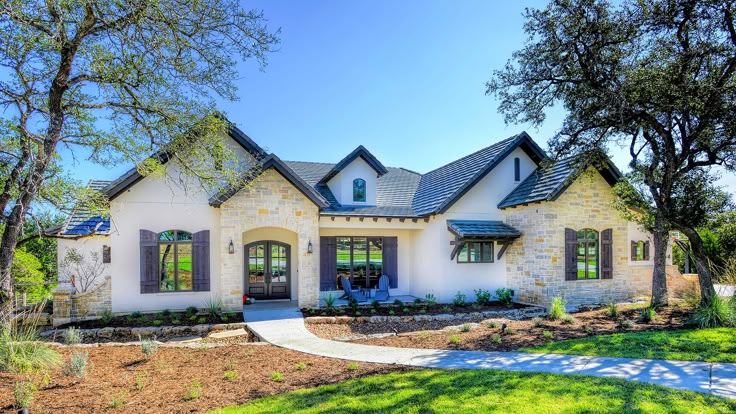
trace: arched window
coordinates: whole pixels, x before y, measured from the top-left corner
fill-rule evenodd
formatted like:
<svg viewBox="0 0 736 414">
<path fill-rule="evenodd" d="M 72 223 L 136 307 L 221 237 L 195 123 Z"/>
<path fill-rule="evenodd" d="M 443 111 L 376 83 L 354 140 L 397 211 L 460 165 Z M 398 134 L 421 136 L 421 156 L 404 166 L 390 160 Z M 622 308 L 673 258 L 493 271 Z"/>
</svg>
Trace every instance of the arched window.
<svg viewBox="0 0 736 414">
<path fill-rule="evenodd" d="M 650 259 L 649 254 L 649 248 L 650 244 L 649 241 L 640 240 L 638 241 L 631 241 L 631 261 L 647 261 Z"/>
<path fill-rule="evenodd" d="M 516 157 L 515 159 L 514 157 L 514 178 L 516 182 L 520 181 L 520 158 Z"/>
<path fill-rule="evenodd" d="M 159 267 L 160 273 L 159 279 L 160 285 L 160 291 L 187 291 L 192 290 L 192 234 L 188 232 L 177 230 L 170 230 L 159 233 L 159 259 L 160 263 Z"/>
<path fill-rule="evenodd" d="M 366 202 L 366 181 L 360 178 L 356 178 L 358 179 L 353 180 L 353 202 Z"/>
<path fill-rule="evenodd" d="M 597 231 L 590 229 L 577 230 L 577 279 L 599 279 L 599 235 Z"/>
</svg>

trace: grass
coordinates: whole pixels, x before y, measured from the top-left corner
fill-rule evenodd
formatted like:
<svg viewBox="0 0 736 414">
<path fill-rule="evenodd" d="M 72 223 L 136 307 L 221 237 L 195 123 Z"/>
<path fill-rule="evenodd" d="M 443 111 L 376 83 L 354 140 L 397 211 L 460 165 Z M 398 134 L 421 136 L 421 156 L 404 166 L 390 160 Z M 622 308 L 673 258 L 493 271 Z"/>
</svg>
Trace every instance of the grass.
<svg viewBox="0 0 736 414">
<path fill-rule="evenodd" d="M 527 352 L 569 354 L 580 355 L 674 360 L 691 360 L 711 362 L 736 362 L 736 328 L 710 328 L 708 329 L 669 331 L 625 333 L 599 336 L 553 342 L 540 346 L 520 350 Z"/>
<path fill-rule="evenodd" d="M 345 413 L 383 412 L 406 413 L 512 413 L 516 412 L 559 413 L 579 412 L 602 413 L 704 413 L 733 412 L 736 408 L 736 402 L 693 392 L 675 390 L 639 382 L 628 382 L 620 379 L 482 370 L 475 371 L 459 370 L 419 370 L 374 376 L 267 397 L 238 407 L 227 407 L 214 412 L 218 414 L 253 413 L 321 413 L 326 412 Z"/>
</svg>

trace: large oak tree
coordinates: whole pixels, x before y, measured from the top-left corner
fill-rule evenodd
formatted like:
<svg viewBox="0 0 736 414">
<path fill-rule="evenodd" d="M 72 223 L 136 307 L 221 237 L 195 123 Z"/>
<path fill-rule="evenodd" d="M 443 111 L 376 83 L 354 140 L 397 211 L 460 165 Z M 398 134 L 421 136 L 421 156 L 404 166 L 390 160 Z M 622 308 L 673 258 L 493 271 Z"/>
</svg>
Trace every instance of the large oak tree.
<svg viewBox="0 0 736 414">
<path fill-rule="evenodd" d="M 261 12 L 245 9 L 235 0 L 4 0 L 0 5 L 0 193 L 0 303 L 7 302 L 13 295 L 11 272 L 13 254 L 25 221 L 37 203 L 45 202 L 63 210 L 78 202 L 94 202 L 104 208 L 104 202 L 81 190 L 62 168 L 60 150 L 67 157 L 82 157 L 103 165 L 138 162 L 140 172 L 148 174 L 162 171 L 162 158 L 177 159 L 187 175 L 198 177 L 205 187 L 239 180 L 236 155 L 223 143 L 222 134 L 229 125 L 215 110 L 215 98 L 236 99 L 237 64 L 252 58 L 264 67 L 267 55 L 278 42 L 277 33 L 269 30 Z M 227 168 L 212 168 L 212 156 L 220 158 L 213 164 Z M 153 152 L 168 156 L 145 158 Z"/>
<path fill-rule="evenodd" d="M 496 71 L 487 86 L 487 92 L 498 97 L 507 122 L 529 122 L 539 125 L 545 120 L 545 111 L 553 105 L 562 105 L 567 114 L 560 131 L 549 144 L 557 155 L 563 155 L 608 148 L 611 143 L 629 148 L 632 171 L 641 177 L 653 209 L 654 263 L 652 304 L 667 304 L 665 264 L 669 230 L 678 229 L 690 238 L 696 259 L 703 301 L 709 301 L 712 289 L 710 272 L 700 238 L 690 222 L 683 220 L 679 207 L 688 204 L 676 199 L 698 174 L 716 164 L 733 171 L 736 146 L 736 33 L 734 0 L 625 0 L 614 5 L 604 0 L 553 0 L 544 10 L 528 9 L 525 14 L 528 40 L 503 69 Z"/>
</svg>

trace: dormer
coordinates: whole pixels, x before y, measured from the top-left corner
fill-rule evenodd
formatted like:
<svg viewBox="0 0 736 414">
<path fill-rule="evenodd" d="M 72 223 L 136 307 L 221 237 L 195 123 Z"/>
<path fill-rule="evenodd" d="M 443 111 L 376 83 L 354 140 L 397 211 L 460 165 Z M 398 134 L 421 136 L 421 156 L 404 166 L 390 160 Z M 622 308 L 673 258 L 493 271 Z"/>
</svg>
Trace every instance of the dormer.
<svg viewBox="0 0 736 414">
<path fill-rule="evenodd" d="M 377 179 L 388 172 L 383 164 L 361 145 L 339 162 L 320 180 L 319 184 L 326 184 L 339 203 L 344 206 L 354 205 L 359 206 L 376 206 L 376 193 Z"/>
</svg>

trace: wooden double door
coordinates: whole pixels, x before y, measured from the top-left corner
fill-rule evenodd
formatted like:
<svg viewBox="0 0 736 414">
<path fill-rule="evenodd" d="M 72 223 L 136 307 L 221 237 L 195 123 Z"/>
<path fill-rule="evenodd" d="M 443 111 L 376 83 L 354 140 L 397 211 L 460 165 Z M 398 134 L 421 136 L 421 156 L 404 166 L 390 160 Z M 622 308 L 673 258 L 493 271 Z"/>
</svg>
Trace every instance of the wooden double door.
<svg viewBox="0 0 736 414">
<path fill-rule="evenodd" d="M 290 251 L 290 245 L 276 241 L 264 240 L 251 243 L 245 246 L 245 262 L 246 266 L 245 283 L 245 291 L 248 296 L 257 299 L 290 299 L 291 274 Z"/>
</svg>

